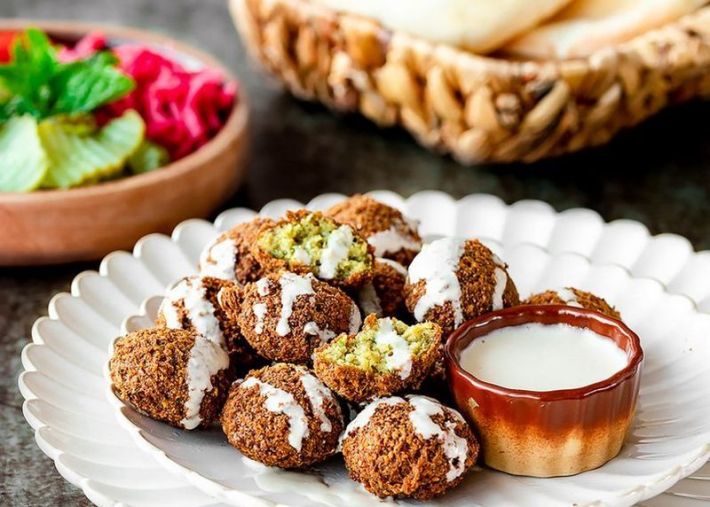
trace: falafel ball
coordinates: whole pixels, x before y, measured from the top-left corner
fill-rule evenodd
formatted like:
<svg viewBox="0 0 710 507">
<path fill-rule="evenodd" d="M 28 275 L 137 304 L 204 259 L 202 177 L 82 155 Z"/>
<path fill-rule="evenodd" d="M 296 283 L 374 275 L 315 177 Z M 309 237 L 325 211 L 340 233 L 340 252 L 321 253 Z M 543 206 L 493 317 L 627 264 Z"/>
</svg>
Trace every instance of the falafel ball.
<svg viewBox="0 0 710 507">
<path fill-rule="evenodd" d="M 571 287 L 567 287 L 555 290 L 549 290 L 532 295 L 520 304 L 527 305 L 538 305 L 551 304 L 564 305 L 583 308 L 596 311 L 616 319 L 621 319 L 620 313 L 615 308 L 608 304 L 606 300 L 591 293 Z"/>
<path fill-rule="evenodd" d="M 310 363 L 314 349 L 342 333 L 356 333 L 361 323 L 361 315 L 355 303 L 341 290 L 317 279 L 312 274 L 300 275 L 288 272 L 270 274 L 254 283 L 247 284 L 242 291 L 243 298 L 240 305 L 231 304 L 233 299 L 241 295 L 236 289 L 225 289 L 221 299 L 225 309 L 239 307 L 238 312 L 229 315 L 236 319 L 246 340 L 258 354 L 269 360 L 299 363 Z"/>
<path fill-rule="evenodd" d="M 342 438 L 342 453 L 351 478 L 363 484 L 366 490 L 380 497 L 410 497 L 420 500 L 428 500 L 441 495 L 459 484 L 475 462 L 479 451 L 479 445 L 473 433 L 459 412 L 425 396 L 409 395 L 404 398 L 398 397 L 380 398 L 367 405 L 348 426 Z"/>
<path fill-rule="evenodd" d="M 412 220 L 408 219 L 398 210 L 366 195 L 356 194 L 333 206 L 326 211 L 326 215 L 341 223 L 349 225 L 365 238 L 373 248 L 376 256 L 391 259 L 407 267 L 422 247 L 422 241 L 417 231 L 417 224 Z"/>
<path fill-rule="evenodd" d="M 417 321 L 433 321 L 441 326 L 445 337 L 465 321 L 488 312 L 519 304 L 518 291 L 507 270 L 507 266 L 488 248 L 476 239 L 469 239 L 446 237 L 425 245 L 410 265 L 408 280 L 404 290 L 407 307 L 414 315 Z"/>
<path fill-rule="evenodd" d="M 189 429 L 207 426 L 217 419 L 227 395 L 230 383 L 228 355 L 220 345 L 194 332 L 181 329 L 153 328 L 133 332 L 115 341 L 109 368 L 113 392 L 119 398 L 147 416 L 180 428 Z"/>
<path fill-rule="evenodd" d="M 430 372 L 440 354 L 441 330 L 437 323 L 427 322 L 410 326 L 392 317 L 378 319 L 372 313 L 365 320 L 362 330 L 354 335 L 342 335 L 317 349 L 314 356 L 314 368 L 317 376 L 339 395 L 349 401 L 361 403 L 380 396 L 385 396 L 411 389 L 417 389 Z"/>
<path fill-rule="evenodd" d="M 361 310 L 365 315 L 374 314 L 378 317 L 390 316 L 394 317 L 401 316 L 406 312 L 403 291 L 407 276 L 407 270 L 400 264 L 392 260 L 383 258 L 377 258 L 374 265 L 373 278 L 358 290 L 356 299 Z"/>
<path fill-rule="evenodd" d="M 278 363 L 252 372 L 242 381 L 235 382 L 232 386 L 221 416 L 222 428 L 230 444 L 249 458 L 267 465 L 290 469 L 304 467 L 325 460 L 336 452 L 339 438 L 344 426 L 340 405 L 331 391 L 305 367 L 286 363 Z"/>
<path fill-rule="evenodd" d="M 255 257 L 267 272 L 286 270 L 301 274 L 312 273 L 320 279 L 343 288 L 358 288 L 372 278 L 374 259 L 370 245 L 349 226 L 340 224 L 318 212 L 299 210 L 294 212 L 287 212 L 286 217 L 272 225 L 263 226 L 258 235 L 252 250 Z"/>
<path fill-rule="evenodd" d="M 203 249 L 199 262 L 199 271 L 201 275 L 233 281 L 243 285 L 249 282 L 255 281 L 262 276 L 263 272 L 262 268 L 251 252 L 252 246 L 261 227 L 275 223 L 269 218 L 259 217 L 239 224 L 220 235 Z"/>
<path fill-rule="evenodd" d="M 220 304 L 222 290 L 228 288 L 235 292 L 234 300 L 240 292 L 240 287 L 233 282 L 217 278 L 193 275 L 181 279 L 169 289 L 160 307 L 156 321 L 156 325 L 173 329 L 182 329 L 191 330 L 201 334 L 226 349 L 232 355 L 236 362 L 249 365 L 255 362 L 255 354 L 253 350 L 243 338 L 236 320 L 230 317 Z"/>
</svg>

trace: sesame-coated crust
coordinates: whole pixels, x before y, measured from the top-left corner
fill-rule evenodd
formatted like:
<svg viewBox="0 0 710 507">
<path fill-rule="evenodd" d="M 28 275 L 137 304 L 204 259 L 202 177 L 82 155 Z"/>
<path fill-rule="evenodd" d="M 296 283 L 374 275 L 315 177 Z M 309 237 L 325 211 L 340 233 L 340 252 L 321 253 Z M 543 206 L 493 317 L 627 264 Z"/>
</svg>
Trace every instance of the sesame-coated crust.
<svg viewBox="0 0 710 507">
<path fill-rule="evenodd" d="M 400 497 L 410 497 L 420 500 L 428 500 L 441 495 L 459 484 L 475 462 L 479 451 L 479 446 L 469 426 L 446 412 L 442 415 L 435 415 L 431 417 L 436 423 L 455 422 L 455 434 L 467 440 L 469 449 L 464 471 L 461 475 L 449 482 L 446 478 L 450 465 L 440 441 L 435 437 L 424 439 L 417 433 L 409 420 L 409 413 L 413 410 L 410 404 L 400 403 L 393 405 L 380 405 L 364 427 L 355 430 L 343 440 L 342 448 L 343 456 L 351 478 L 361 483 L 370 492 L 382 498 L 391 496 Z"/>
<path fill-rule="evenodd" d="M 492 253 L 488 248 L 477 240 L 467 240 L 456 271 L 461 291 L 461 307 L 464 321 L 469 320 L 485 313 L 492 311 L 496 264 Z M 444 331 L 444 339 L 455 329 L 454 311 L 451 303 L 447 302 L 430 309 L 425 315 L 425 320 L 438 323 Z M 426 280 L 421 280 L 416 283 L 407 283 L 404 289 L 407 308 L 413 313 L 417 303 L 426 291 Z M 503 307 L 509 307 L 519 304 L 519 298 L 517 289 L 507 270 L 507 265 L 505 271 L 508 277 L 503 296 Z"/>
<path fill-rule="evenodd" d="M 568 288 L 575 294 L 577 302 L 584 308 L 596 311 L 616 319 L 621 319 L 620 313 L 615 308 L 608 304 L 606 300 L 591 293 L 570 287 Z M 560 297 L 556 291 L 552 290 L 548 290 L 537 294 L 532 295 L 520 304 L 527 305 L 552 304 L 563 305 L 567 303 Z"/>
<path fill-rule="evenodd" d="M 217 241 L 220 241 L 229 239 L 233 240 L 236 246 L 235 267 L 235 276 L 237 281 L 242 285 L 256 280 L 263 275 L 263 269 L 252 253 L 252 246 L 256 239 L 257 235 L 262 227 L 270 225 L 274 223 L 272 219 L 264 217 L 256 217 L 249 221 L 238 224 L 229 230 L 221 234 Z"/>
<path fill-rule="evenodd" d="M 441 330 L 437 329 L 437 336 L 428 350 L 413 358 L 411 373 L 407 378 L 403 379 L 396 373 L 385 373 L 367 372 L 352 365 L 339 364 L 328 360 L 324 355 L 329 344 L 325 344 L 317 349 L 314 355 L 314 369 L 318 377 L 330 388 L 340 396 L 350 402 L 361 403 L 369 401 L 377 397 L 388 396 L 410 390 L 415 391 L 429 375 L 441 354 Z M 350 335 L 347 342 L 351 342 L 356 338 Z"/>
<path fill-rule="evenodd" d="M 302 209 L 294 211 L 288 211 L 284 218 L 271 224 L 265 224 L 260 230 L 252 246 L 252 252 L 254 256 L 263 268 L 265 273 L 273 273 L 285 270 L 300 274 L 304 274 L 312 272 L 310 266 L 295 262 L 290 262 L 284 259 L 279 259 L 273 256 L 259 246 L 258 241 L 261 235 L 272 229 L 285 224 L 297 222 L 309 215 L 314 215 L 317 219 L 332 220 L 321 213 Z M 372 278 L 373 270 L 369 270 L 352 274 L 346 278 L 335 278 L 331 280 L 325 280 L 331 284 L 346 289 L 352 289 L 360 287 Z M 368 250 L 373 266 L 374 262 L 373 249 L 357 231 L 353 231 L 353 236 L 367 245 Z M 319 274 L 313 273 L 316 277 Z"/>
<path fill-rule="evenodd" d="M 238 311 L 229 315 L 238 321 L 244 337 L 253 349 L 264 358 L 275 361 L 284 361 L 305 364 L 310 362 L 313 351 L 321 344 L 321 339 L 316 335 L 311 335 L 304 332 L 304 325 L 314 321 L 321 330 L 328 329 L 337 335 L 349 331 L 351 313 L 355 304 L 344 292 L 316 279 L 312 279 L 312 286 L 315 294 L 298 296 L 294 302 L 292 313 L 288 320 L 291 331 L 286 336 L 280 336 L 276 331 L 282 310 L 281 298 L 280 273 L 273 273 L 264 277 L 269 280 L 269 294 L 263 297 L 259 294 L 256 283 L 247 284 L 242 291 L 243 299 Z M 263 329 L 261 333 L 256 332 L 257 319 L 252 307 L 258 303 L 266 304 L 267 310 L 263 322 Z M 234 308 L 233 300 L 237 297 L 235 289 L 227 289 L 222 294 L 223 305 L 229 309 Z"/>
<path fill-rule="evenodd" d="M 407 221 L 399 210 L 378 201 L 368 196 L 360 194 L 356 194 L 324 211 L 326 215 L 341 223 L 349 225 L 362 236 L 367 238 L 379 232 L 385 231 L 393 227 L 406 237 L 414 241 L 421 242 L 421 238 L 418 233 Z M 384 256 L 405 266 L 409 265 L 419 251 L 403 248 L 396 252 L 388 253 Z"/>
<path fill-rule="evenodd" d="M 238 294 L 240 290 L 238 285 L 230 281 L 212 277 L 201 277 L 202 284 L 205 289 L 206 297 L 215 309 L 215 315 L 225 339 L 226 350 L 230 353 L 230 358 L 236 360 L 241 364 L 252 365 L 255 360 L 255 353 L 242 336 L 237 321 L 229 316 L 220 303 L 220 292 L 224 289 L 230 289 Z M 182 325 L 183 330 L 196 331 L 184 306 L 183 300 L 178 300 L 176 309 Z M 165 317 L 161 311 L 156 318 L 156 326 L 161 327 L 166 327 Z"/>
<path fill-rule="evenodd" d="M 267 465 L 285 468 L 301 468 L 325 460 L 336 452 L 339 436 L 345 426 L 338 402 L 334 399 L 325 401 L 324 412 L 332 424 L 331 432 L 323 432 L 320 427 L 322 422 L 314 413 L 300 379 L 302 370 L 293 365 L 281 363 L 253 371 L 245 378 L 254 377 L 275 387 L 291 393 L 302 408 L 308 420 L 309 435 L 303 440 L 300 453 L 287 442 L 290 429 L 288 417 L 281 413 L 271 412 L 264 407 L 265 397 L 260 394 L 259 387 L 241 388 L 237 382 L 233 384 L 221 415 L 222 428 L 230 444 L 236 448 L 246 456 Z"/>
<path fill-rule="evenodd" d="M 109 368 L 113 391 L 119 398 L 147 416 L 181 428 L 181 422 L 185 416 L 185 404 L 188 399 L 186 380 L 187 365 L 196 336 L 190 331 L 161 328 L 152 328 L 131 333 L 117 340 L 109 364 Z M 230 381 L 228 370 L 222 370 L 211 378 L 213 388 L 204 394 L 200 410 L 202 421 L 200 426 L 205 427 L 217 419 L 228 392 Z"/>
</svg>

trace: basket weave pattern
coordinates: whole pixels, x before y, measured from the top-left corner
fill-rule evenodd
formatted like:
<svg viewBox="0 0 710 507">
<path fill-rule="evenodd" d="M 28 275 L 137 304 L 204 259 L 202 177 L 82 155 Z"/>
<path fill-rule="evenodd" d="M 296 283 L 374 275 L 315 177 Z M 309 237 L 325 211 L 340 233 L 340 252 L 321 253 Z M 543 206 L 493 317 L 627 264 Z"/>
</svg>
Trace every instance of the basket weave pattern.
<svg viewBox="0 0 710 507">
<path fill-rule="evenodd" d="M 252 55 L 300 98 L 319 101 L 338 111 L 359 112 L 381 126 L 403 125 L 422 144 L 437 151 L 450 153 L 462 163 L 531 161 L 605 143 L 620 129 L 635 125 L 666 106 L 698 97 L 710 97 L 710 6 L 667 26 L 613 48 L 599 51 L 585 59 L 538 62 L 522 62 L 478 56 L 449 46 L 436 44 L 385 29 L 375 21 L 348 14 L 339 14 L 304 0 L 231 0 L 234 19 Z"/>
</svg>

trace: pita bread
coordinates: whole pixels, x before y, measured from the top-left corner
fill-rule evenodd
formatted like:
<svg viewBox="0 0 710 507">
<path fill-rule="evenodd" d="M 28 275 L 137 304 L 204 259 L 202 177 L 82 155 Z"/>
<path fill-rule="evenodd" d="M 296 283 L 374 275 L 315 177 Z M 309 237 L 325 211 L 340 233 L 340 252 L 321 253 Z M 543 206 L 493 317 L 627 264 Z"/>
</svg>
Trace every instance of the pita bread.
<svg viewBox="0 0 710 507">
<path fill-rule="evenodd" d="M 357 14 L 373 18 L 388 28 L 401 31 L 433 41 L 463 47 L 477 53 L 486 53 L 500 47 L 503 43 L 533 27 L 568 4 L 571 0 L 311 0 L 315 3 L 323 5 L 335 10 Z"/>
<path fill-rule="evenodd" d="M 599 49 L 617 44 L 673 21 L 697 9 L 709 0 L 576 0 L 544 24 L 517 38 L 504 48 L 504 52 L 518 56 L 541 59 L 585 57 Z"/>
</svg>

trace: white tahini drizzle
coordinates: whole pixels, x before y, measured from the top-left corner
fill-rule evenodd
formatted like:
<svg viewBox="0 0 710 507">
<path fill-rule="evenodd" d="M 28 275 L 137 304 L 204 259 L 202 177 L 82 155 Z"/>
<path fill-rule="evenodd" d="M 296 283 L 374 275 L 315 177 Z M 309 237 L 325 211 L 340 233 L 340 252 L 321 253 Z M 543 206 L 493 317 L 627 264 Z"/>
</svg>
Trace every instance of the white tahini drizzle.
<svg viewBox="0 0 710 507">
<path fill-rule="evenodd" d="M 186 370 L 186 381 L 188 398 L 185 404 L 185 416 L 180 422 L 185 429 L 195 429 L 201 422 L 200 409 L 204 394 L 213 388 L 211 378 L 221 370 L 226 369 L 229 365 L 229 356 L 220 345 L 201 335 L 196 335 L 194 344 L 190 352 Z"/>
<path fill-rule="evenodd" d="M 298 367 L 302 372 L 300 379 L 302 385 L 310 402 L 314 415 L 321 420 L 320 429 L 323 432 L 332 432 L 332 422 L 325 411 L 325 404 L 327 400 L 332 400 L 333 404 L 340 415 L 340 406 L 335 400 L 332 393 L 320 380 L 310 373 L 304 367 Z"/>
<path fill-rule="evenodd" d="M 308 252 L 304 248 L 300 246 L 295 246 L 293 254 L 293 258 L 302 264 L 310 265 L 312 259 Z"/>
<path fill-rule="evenodd" d="M 357 333 L 360 329 L 362 322 L 362 317 L 359 309 L 356 304 L 353 303 L 351 307 L 350 317 L 349 322 L 349 334 L 353 334 Z"/>
<path fill-rule="evenodd" d="M 463 315 L 461 305 L 461 290 L 457 275 L 458 264 L 465 247 L 465 239 L 448 237 L 440 239 L 424 246 L 422 250 L 414 259 L 409 268 L 409 279 L 412 284 L 425 280 L 425 290 L 415 306 L 414 315 L 419 322 L 424 321 L 427 312 L 434 307 L 450 302 L 453 310 L 455 326 L 459 326 L 463 321 Z"/>
<path fill-rule="evenodd" d="M 397 333 L 393 326 L 391 319 L 387 318 L 378 320 L 378 328 L 374 337 L 374 341 L 377 345 L 390 347 L 390 352 L 385 358 L 385 363 L 387 368 L 398 373 L 401 379 L 405 379 L 410 376 L 412 368 L 412 355 L 407 341 Z"/>
<path fill-rule="evenodd" d="M 293 310 L 293 304 L 298 296 L 305 295 L 315 294 L 312 285 L 312 275 L 301 276 L 290 272 L 282 273 L 279 281 L 281 288 L 281 302 L 282 304 L 280 317 L 276 329 L 277 334 L 281 336 L 286 336 L 291 330 L 290 326 L 288 322 Z"/>
<path fill-rule="evenodd" d="M 368 243 L 374 247 L 376 256 L 382 256 L 389 253 L 395 253 L 403 249 L 417 251 L 421 250 L 421 241 L 416 240 L 401 232 L 393 225 L 389 229 L 378 232 L 368 237 Z"/>
<path fill-rule="evenodd" d="M 250 377 L 240 384 L 240 388 L 248 388 L 254 386 L 259 386 L 260 394 L 266 398 L 264 404 L 265 408 L 271 412 L 276 413 L 281 413 L 287 416 L 289 421 L 289 433 L 287 438 L 289 443 L 295 450 L 300 452 L 303 440 L 309 435 L 308 421 L 304 411 L 291 393 L 264 382 L 254 377 Z"/>
<path fill-rule="evenodd" d="M 325 248 L 322 250 L 320 258 L 319 277 L 328 280 L 336 278 L 338 265 L 348 257 L 349 250 L 354 241 L 352 230 L 349 226 L 342 225 L 331 232 L 327 240 Z"/>
<path fill-rule="evenodd" d="M 309 335 L 318 336 L 322 343 L 326 343 L 336 336 L 335 332 L 327 328 L 321 329 L 316 322 L 310 321 L 304 325 L 303 330 L 304 333 Z"/>
<path fill-rule="evenodd" d="M 358 290 L 358 301 L 365 315 L 375 314 L 378 317 L 383 316 L 383 311 L 380 299 L 373 284 L 369 281 Z"/>
<path fill-rule="evenodd" d="M 376 262 L 388 265 L 394 269 L 405 278 L 407 275 L 407 269 L 403 265 L 398 262 L 385 258 L 376 258 Z"/>
<path fill-rule="evenodd" d="M 168 292 L 160 307 L 160 312 L 164 315 L 167 328 L 178 329 L 184 328 L 178 310 L 181 301 L 187 316 L 196 332 L 221 346 L 225 346 L 225 340 L 218 320 L 215 313 L 216 309 L 207 296 L 202 278 L 198 276 L 190 276 L 178 281 Z"/>
<path fill-rule="evenodd" d="M 492 256 L 495 265 L 494 272 L 495 285 L 492 297 L 492 310 L 501 310 L 504 306 L 504 294 L 508 279 L 505 269 L 505 265 L 501 259 L 497 255 L 493 254 Z"/>
<path fill-rule="evenodd" d="M 468 443 L 466 439 L 459 436 L 455 433 L 456 424 L 448 420 L 443 427 L 436 423 L 431 416 L 438 415 L 444 415 L 444 409 L 448 415 L 453 415 L 458 420 L 462 420 L 458 412 L 443 406 L 433 399 L 424 396 L 410 395 L 406 397 L 414 410 L 409 413 L 409 419 L 415 431 L 424 439 L 435 437 L 439 439 L 443 446 L 445 455 L 449 462 L 449 469 L 446 476 L 447 481 L 452 481 L 463 473 L 468 452 Z"/>
<path fill-rule="evenodd" d="M 202 251 L 199 262 L 200 272 L 201 276 L 208 276 L 232 281 L 236 281 L 236 273 L 235 269 L 238 252 L 236 242 L 230 238 L 226 238 L 222 239 L 218 237 Z"/>
<path fill-rule="evenodd" d="M 260 278 L 256 283 L 257 293 L 261 296 L 265 296 L 269 295 L 270 291 L 270 283 L 268 278 Z"/>
<path fill-rule="evenodd" d="M 252 307 L 253 312 L 257 320 L 255 324 L 254 330 L 257 334 L 261 334 L 263 331 L 264 323 L 264 319 L 267 312 L 267 308 L 266 304 L 262 303 L 255 303 Z"/>
<path fill-rule="evenodd" d="M 565 305 L 575 307 L 581 308 L 583 306 L 579 302 L 575 293 L 571 288 L 561 288 L 556 291 L 559 298 L 563 301 Z"/>
<path fill-rule="evenodd" d="M 401 403 L 406 403 L 406 400 L 400 397 L 393 396 L 391 397 L 378 398 L 367 405 L 348 425 L 340 438 L 340 443 L 356 430 L 365 427 L 369 422 L 371 418 L 376 412 L 379 407 L 385 405 L 395 405 Z"/>
</svg>

